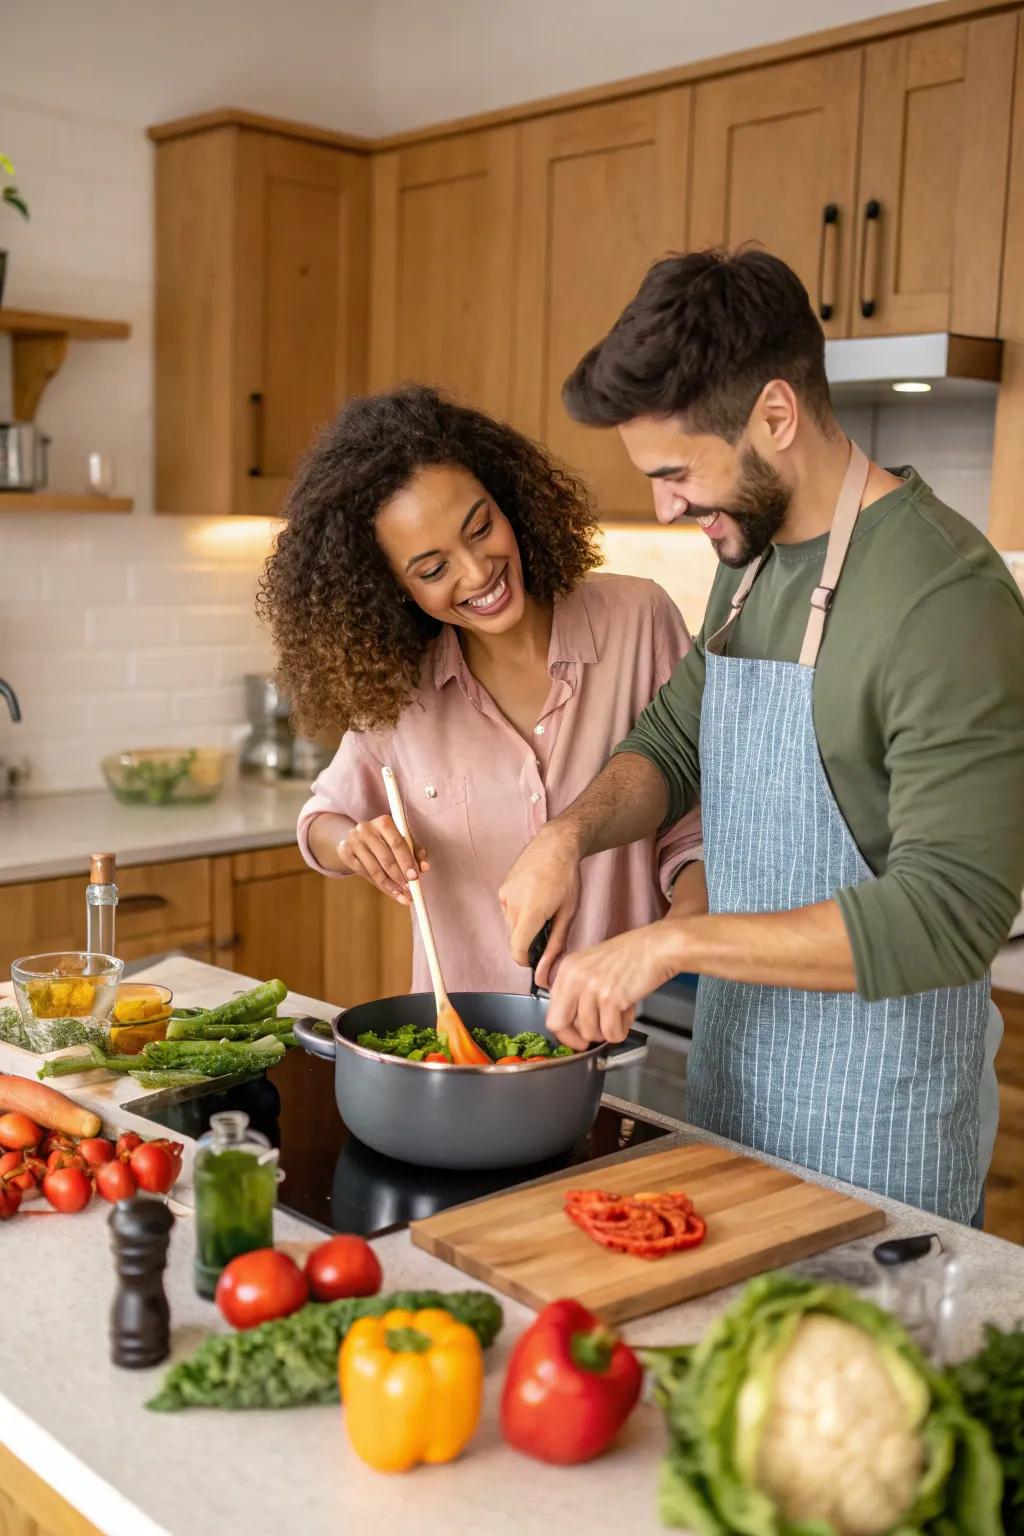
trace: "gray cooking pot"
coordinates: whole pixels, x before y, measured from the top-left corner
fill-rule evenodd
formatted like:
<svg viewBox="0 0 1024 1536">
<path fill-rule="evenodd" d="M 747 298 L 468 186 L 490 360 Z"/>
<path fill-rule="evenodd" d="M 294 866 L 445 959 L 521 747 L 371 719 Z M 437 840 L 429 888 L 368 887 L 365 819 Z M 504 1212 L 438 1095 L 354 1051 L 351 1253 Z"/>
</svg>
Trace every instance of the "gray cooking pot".
<svg viewBox="0 0 1024 1536">
<path fill-rule="evenodd" d="M 423 1166 L 465 1170 L 525 1166 L 560 1154 L 589 1132 L 597 1116 L 606 1069 L 636 1063 L 646 1056 L 646 1037 L 634 1031 L 618 1046 L 598 1045 L 578 1054 L 524 1067 L 458 1067 L 389 1057 L 356 1045 L 356 1036 L 368 1031 L 387 1033 L 409 1023 L 429 1029 L 437 1020 L 433 993 L 419 993 L 362 1004 L 333 1018 L 331 1038 L 314 1031 L 312 1019 L 296 1019 L 293 1031 L 307 1052 L 335 1061 L 336 1100 L 341 1117 L 351 1134 L 383 1155 Z M 543 1026 L 549 1002 L 545 996 L 471 992 L 452 994 L 451 1002 L 468 1026 L 512 1035 L 535 1030 L 554 1042 Z"/>
</svg>

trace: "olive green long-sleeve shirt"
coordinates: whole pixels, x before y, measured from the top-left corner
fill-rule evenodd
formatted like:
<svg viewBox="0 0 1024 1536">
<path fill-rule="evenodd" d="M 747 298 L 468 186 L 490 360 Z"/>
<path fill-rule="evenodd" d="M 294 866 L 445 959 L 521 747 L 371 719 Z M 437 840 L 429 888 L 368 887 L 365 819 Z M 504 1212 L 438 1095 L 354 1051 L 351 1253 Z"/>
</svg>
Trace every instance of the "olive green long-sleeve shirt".
<svg viewBox="0 0 1024 1536">
<path fill-rule="evenodd" d="M 829 616 L 814 683 L 813 718 L 823 764 L 840 810 L 876 880 L 835 892 L 852 945 L 859 993 L 869 1000 L 961 984 L 983 976 L 1013 923 L 1024 883 L 1024 599 L 999 555 L 973 526 L 941 502 L 913 470 L 902 470 L 903 485 L 861 511 Z M 717 574 L 700 636 L 617 750 L 641 754 L 657 765 L 668 785 L 671 823 L 700 798 L 699 728 L 706 666 L 703 642 L 724 623 L 742 572 L 722 566 Z M 813 591 L 820 578 L 828 535 L 799 544 L 775 546 L 757 579 L 727 646 L 728 656 L 797 661 Z"/>
</svg>

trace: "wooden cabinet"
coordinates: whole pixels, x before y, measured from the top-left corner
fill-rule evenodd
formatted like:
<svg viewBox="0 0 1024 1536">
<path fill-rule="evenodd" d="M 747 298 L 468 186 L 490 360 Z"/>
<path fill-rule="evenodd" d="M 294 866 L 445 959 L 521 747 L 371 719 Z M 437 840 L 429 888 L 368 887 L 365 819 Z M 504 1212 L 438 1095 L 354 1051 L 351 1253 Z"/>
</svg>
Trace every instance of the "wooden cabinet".
<svg viewBox="0 0 1024 1536">
<path fill-rule="evenodd" d="M 119 902 L 116 925 L 117 954 L 127 961 L 176 949 L 202 960 L 211 960 L 212 862 L 206 858 L 124 868 L 118 871 Z M 0 972 L 8 970 L 12 960 L 29 954 L 83 949 L 86 936 L 85 890 L 88 874 L 0 887 Z"/>
<path fill-rule="evenodd" d="M 408 380 L 438 385 L 469 403 L 502 416 L 508 414 L 514 345 L 514 275 L 517 208 L 517 134 L 514 128 L 498 128 L 380 154 L 374 158 L 370 364 L 370 387 L 377 391 Z"/>
<path fill-rule="evenodd" d="M 156 164 L 156 506 L 167 512 L 279 514 L 294 464 L 317 428 L 346 396 L 364 387 L 368 172 L 365 155 L 234 125 L 159 139 Z"/>
<path fill-rule="evenodd" d="M 918 32 L 869 46 L 864 53 L 863 122 L 859 171 L 857 280 L 852 331 L 858 335 L 951 330 L 970 335 L 995 336 L 997 327 L 1018 18 L 1015 14 L 1004 14 Z"/>
<path fill-rule="evenodd" d="M 849 334 L 858 134 L 863 56 L 859 50 L 847 50 L 766 68 L 744 71 L 699 85 L 695 91 L 693 166 L 689 233 L 691 246 L 724 245 L 731 248 L 753 240 L 784 259 L 801 276 L 829 336 Z"/>
<path fill-rule="evenodd" d="M 0 1536 L 101 1536 L 100 1531 L 23 1463 L 4 1445 L 0 1444 Z"/>
<path fill-rule="evenodd" d="M 616 433 L 582 428 L 568 418 L 559 398 L 563 381 L 585 352 L 607 332 L 655 259 L 686 246 L 686 204 L 691 92 L 682 87 L 536 119 L 522 128 L 522 207 L 518 254 L 518 290 L 514 420 L 519 427 L 543 441 L 589 481 L 604 517 L 651 516 L 650 490 L 629 462 Z"/>
</svg>

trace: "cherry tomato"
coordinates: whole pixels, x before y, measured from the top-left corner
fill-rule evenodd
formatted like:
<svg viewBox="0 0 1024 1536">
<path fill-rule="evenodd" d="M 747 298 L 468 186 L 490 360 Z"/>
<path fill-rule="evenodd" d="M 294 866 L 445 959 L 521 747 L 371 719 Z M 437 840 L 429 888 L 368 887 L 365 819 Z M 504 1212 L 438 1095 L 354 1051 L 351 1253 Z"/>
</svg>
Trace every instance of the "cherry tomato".
<svg viewBox="0 0 1024 1536">
<path fill-rule="evenodd" d="M 183 1152 L 183 1143 L 178 1142 L 163 1138 L 157 1138 L 145 1144 L 147 1145 L 164 1149 L 171 1158 L 175 1168 L 175 1179 L 179 1176 L 181 1171 Z"/>
<path fill-rule="evenodd" d="M 115 1159 L 99 1168 L 96 1174 L 96 1184 L 98 1192 L 103 1198 L 112 1203 L 133 1197 L 137 1191 L 137 1183 L 130 1166 L 124 1162 Z"/>
<path fill-rule="evenodd" d="M 142 1144 L 144 1138 L 132 1131 L 127 1131 L 120 1135 L 116 1144 L 115 1153 L 118 1159 L 129 1160 L 134 1150 Z"/>
<path fill-rule="evenodd" d="M 46 1161 L 47 1171 L 52 1173 L 64 1169 L 76 1169 L 84 1172 L 88 1166 L 85 1159 L 75 1149 L 67 1149 L 58 1146 L 53 1149 Z"/>
<path fill-rule="evenodd" d="M 225 1267 L 217 1284 L 215 1299 L 224 1318 L 235 1328 L 246 1329 L 263 1322 L 286 1316 L 305 1304 L 308 1299 L 308 1285 L 303 1273 L 289 1256 L 272 1249 L 260 1249 L 238 1256 Z"/>
<path fill-rule="evenodd" d="M 45 1136 L 39 1148 L 39 1154 L 44 1160 L 49 1158 L 52 1152 L 59 1148 L 74 1152 L 76 1148 L 76 1141 L 66 1133 L 59 1131 L 50 1131 Z"/>
<path fill-rule="evenodd" d="M 0 1221 L 8 1219 L 16 1214 L 19 1208 L 22 1197 L 22 1191 L 12 1182 L 0 1183 Z"/>
<path fill-rule="evenodd" d="M 522 1062 L 522 1058 L 515 1056 L 505 1056 L 495 1060 L 495 1065 L 508 1065 L 519 1066 Z"/>
<path fill-rule="evenodd" d="M 64 1213 L 75 1213 L 84 1208 L 89 1202 L 92 1192 L 92 1183 L 82 1169 L 69 1167 L 48 1173 L 43 1182 L 43 1194 L 50 1204 L 58 1211 Z"/>
<path fill-rule="evenodd" d="M 166 1194 L 177 1178 L 177 1166 L 174 1159 L 165 1147 L 154 1142 L 141 1144 L 132 1152 L 129 1167 L 140 1188 L 150 1193 Z"/>
<path fill-rule="evenodd" d="M 102 1166 L 115 1158 L 115 1149 L 113 1143 L 104 1137 L 85 1138 L 78 1143 L 77 1152 L 91 1168 L 97 1168 Z"/>
<path fill-rule="evenodd" d="M 9 1112 L 0 1115 L 0 1146 L 7 1149 L 20 1150 L 37 1147 L 44 1137 L 44 1130 L 26 1115 L 16 1112 Z"/>
<path fill-rule="evenodd" d="M 38 1183 L 37 1172 L 40 1168 L 45 1175 L 45 1165 L 36 1157 L 17 1151 L 9 1151 L 0 1156 L 0 1183 L 8 1182 L 24 1193 L 36 1188 Z"/>
<path fill-rule="evenodd" d="M 332 1238 L 317 1247 L 307 1258 L 305 1272 L 311 1294 L 318 1301 L 326 1302 L 345 1297 L 374 1295 L 379 1291 L 382 1283 L 382 1270 L 374 1249 L 360 1236 L 343 1234 Z"/>
<path fill-rule="evenodd" d="M 446 1064 L 450 1064 L 450 1059 L 442 1052 L 431 1052 L 424 1056 L 423 1061 L 428 1062 Z"/>
</svg>

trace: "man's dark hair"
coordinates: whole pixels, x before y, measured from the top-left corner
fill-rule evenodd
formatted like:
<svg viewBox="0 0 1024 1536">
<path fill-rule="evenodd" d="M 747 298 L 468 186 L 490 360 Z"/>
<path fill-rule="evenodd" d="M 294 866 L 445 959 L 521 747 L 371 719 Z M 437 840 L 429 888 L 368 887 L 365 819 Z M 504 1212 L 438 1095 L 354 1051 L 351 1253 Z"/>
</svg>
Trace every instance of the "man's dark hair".
<svg viewBox="0 0 1024 1536">
<path fill-rule="evenodd" d="M 589 350 L 565 382 L 562 400 L 573 419 L 591 426 L 616 426 L 640 416 L 683 416 L 691 430 L 711 433 L 733 442 L 740 436 L 761 390 L 773 378 L 787 381 L 820 426 L 831 420 L 831 405 L 824 364 L 824 337 L 800 278 L 780 259 L 758 249 L 746 248 L 733 253 L 715 250 L 670 256 L 652 265 L 635 295 L 606 337 Z"/>
</svg>

